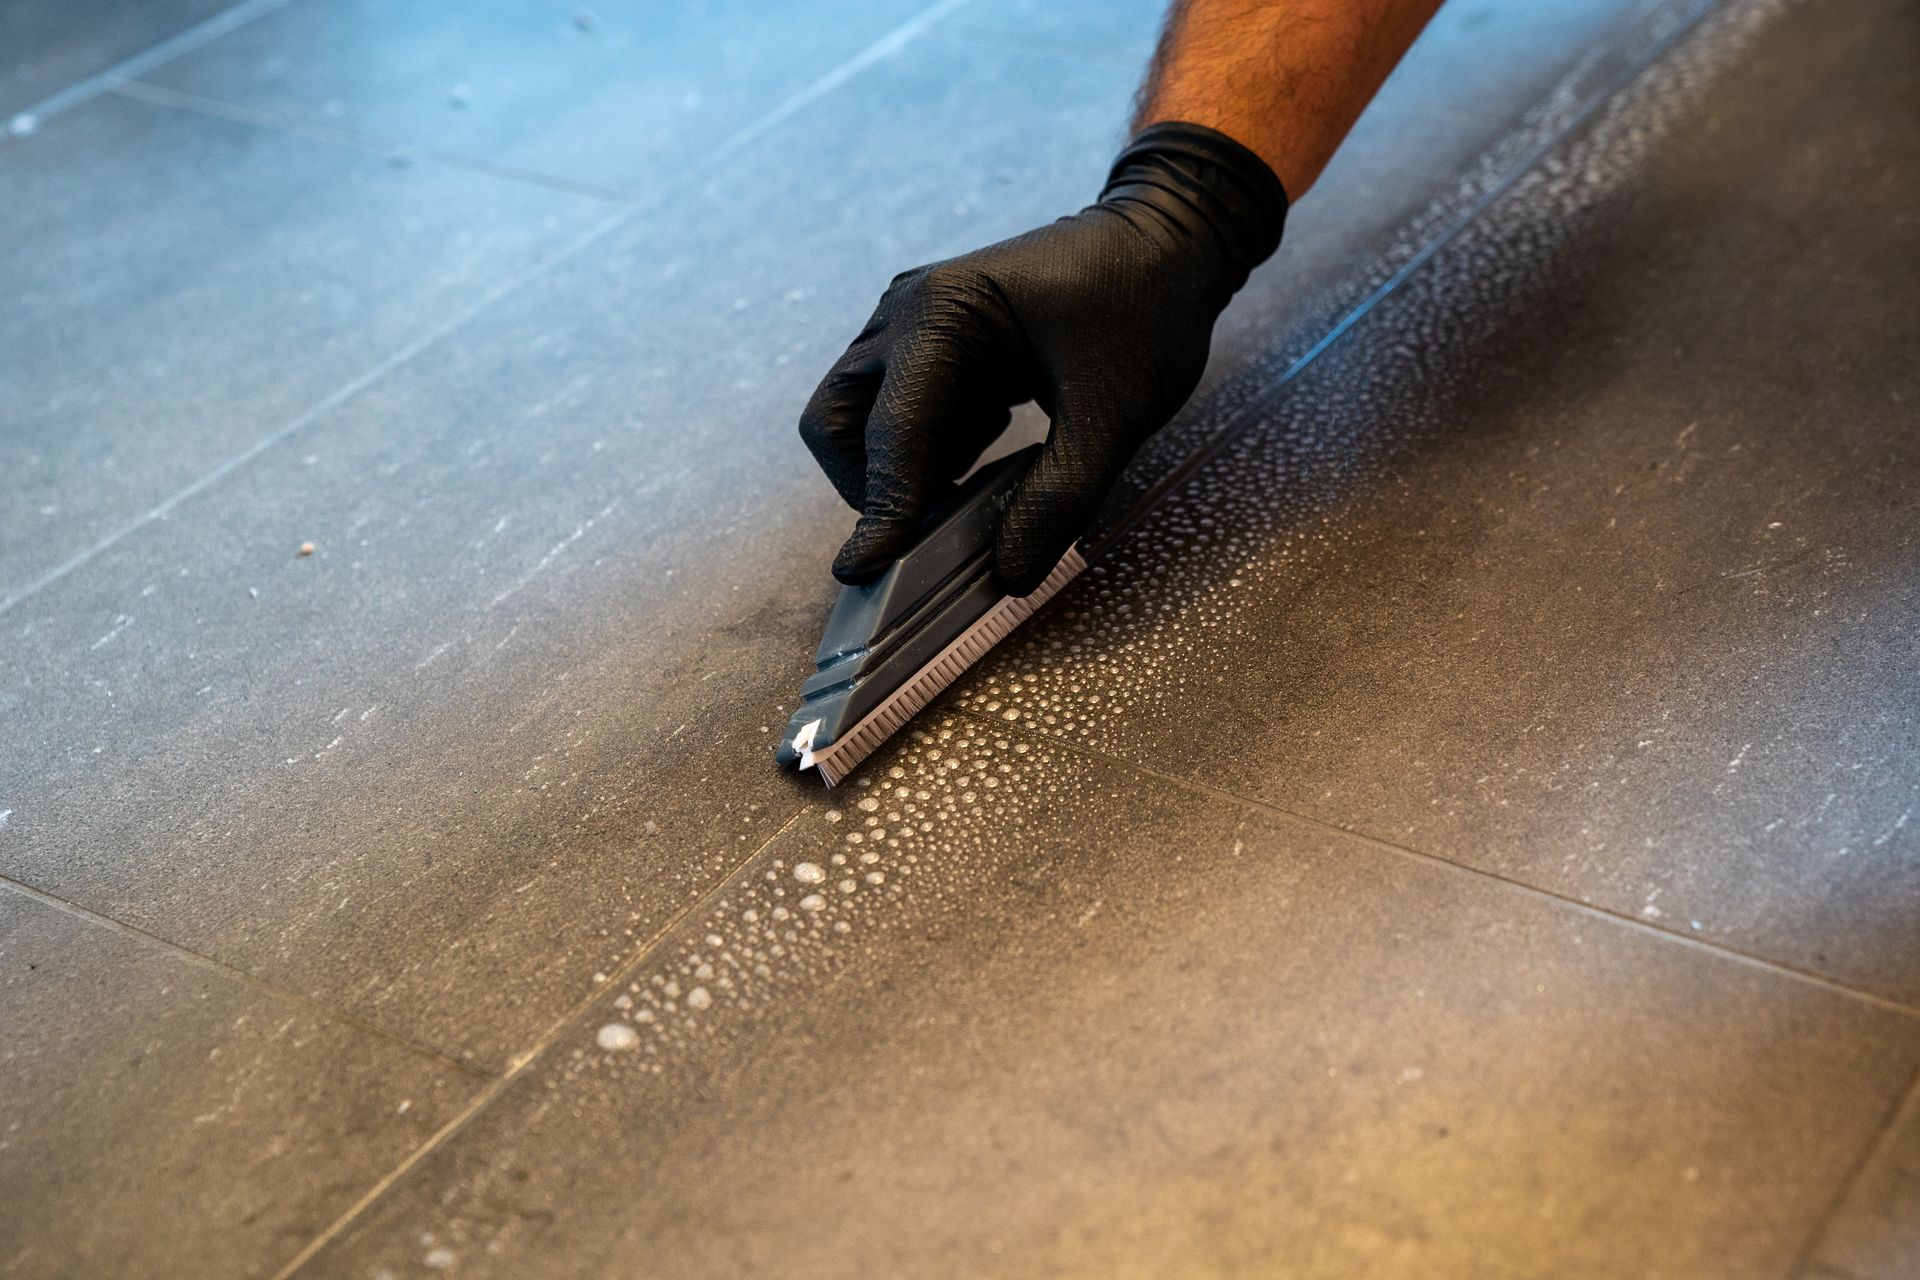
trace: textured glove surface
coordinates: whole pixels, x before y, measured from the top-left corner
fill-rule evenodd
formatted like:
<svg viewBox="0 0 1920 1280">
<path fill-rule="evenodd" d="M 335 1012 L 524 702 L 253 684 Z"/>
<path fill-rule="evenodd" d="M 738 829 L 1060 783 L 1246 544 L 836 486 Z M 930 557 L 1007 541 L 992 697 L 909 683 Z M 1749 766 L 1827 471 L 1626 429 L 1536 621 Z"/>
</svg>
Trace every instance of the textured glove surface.
<svg viewBox="0 0 1920 1280">
<path fill-rule="evenodd" d="M 1287 204 L 1279 182 L 1258 158 L 1224 135 L 1193 125 L 1169 123 L 1144 129 L 1120 156 L 1099 201 L 1078 213 L 1011 239 L 896 276 L 861 333 L 820 384 L 802 415 L 800 433 L 828 477 L 861 518 L 833 564 L 836 577 L 853 583 L 877 573 L 914 541 L 919 522 L 1008 423 L 1011 407 L 1032 400 L 1052 419 L 1048 443 L 1013 491 L 997 533 L 994 562 L 1002 588 L 1014 595 L 1032 591 L 1089 523 L 1133 453 L 1190 397 L 1204 369 L 1214 322 L 1251 270 L 1277 246 Z"/>
</svg>

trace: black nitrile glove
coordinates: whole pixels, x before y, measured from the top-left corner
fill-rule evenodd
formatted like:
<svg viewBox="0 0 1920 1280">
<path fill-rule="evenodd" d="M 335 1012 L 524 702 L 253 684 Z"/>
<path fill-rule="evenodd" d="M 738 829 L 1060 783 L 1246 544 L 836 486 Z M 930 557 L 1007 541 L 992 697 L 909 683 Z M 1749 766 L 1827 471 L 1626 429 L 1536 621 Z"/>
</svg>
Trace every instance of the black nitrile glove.
<svg viewBox="0 0 1920 1280">
<path fill-rule="evenodd" d="M 818 387 L 801 417 L 800 433 L 834 486 L 862 515 L 834 562 L 835 577 L 854 583 L 877 573 L 914 541 L 918 523 L 1009 422 L 1009 408 L 1032 399 L 1052 418 L 1048 443 L 1013 492 L 996 536 L 995 565 L 1001 588 L 1015 596 L 1032 592 L 1084 530 L 1136 449 L 1175 414 L 1199 383 L 1216 319 L 1248 275 L 1279 243 L 1288 200 L 1278 179 L 1254 153 L 1219 132 L 1186 123 L 1159 123 L 1144 130 L 1120 153 L 1097 204 L 1017 237 L 895 277 L 868 324 Z"/>
</svg>

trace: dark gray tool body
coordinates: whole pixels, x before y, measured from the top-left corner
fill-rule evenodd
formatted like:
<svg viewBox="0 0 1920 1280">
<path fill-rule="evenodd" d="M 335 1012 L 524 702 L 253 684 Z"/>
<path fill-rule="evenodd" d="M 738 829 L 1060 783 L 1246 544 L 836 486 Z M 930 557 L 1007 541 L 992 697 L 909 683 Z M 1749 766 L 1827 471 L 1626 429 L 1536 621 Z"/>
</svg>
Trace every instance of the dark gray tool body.
<svg viewBox="0 0 1920 1280">
<path fill-rule="evenodd" d="M 1038 445 L 981 468 L 926 523 L 921 539 L 877 577 L 867 583 L 842 587 L 815 658 L 817 670 L 802 686 L 802 700 L 776 750 L 780 763 L 803 768 L 818 766 L 830 783 L 839 779 L 953 678 L 1075 574 L 1083 563 L 1075 549 L 1035 595 L 1017 600 L 1002 595 L 994 581 L 992 563 L 993 531 L 1007 496 L 1038 450 Z"/>
</svg>

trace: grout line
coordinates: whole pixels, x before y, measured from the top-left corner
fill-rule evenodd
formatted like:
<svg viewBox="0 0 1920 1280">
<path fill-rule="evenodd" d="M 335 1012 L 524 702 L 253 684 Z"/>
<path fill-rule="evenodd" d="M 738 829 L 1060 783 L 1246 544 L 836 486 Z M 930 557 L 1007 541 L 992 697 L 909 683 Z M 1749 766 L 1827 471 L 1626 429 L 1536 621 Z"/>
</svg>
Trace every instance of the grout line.
<svg viewBox="0 0 1920 1280">
<path fill-rule="evenodd" d="M 316 998 L 276 984 L 237 967 L 117 919 L 99 913 L 5 875 L 0 875 L 0 896 L 10 892 L 93 925 L 152 946 L 246 986 L 302 1008 L 315 1015 L 343 1023 L 427 1057 L 478 1080 L 493 1080 L 494 1073 L 458 1060 L 441 1051 L 412 1040 L 349 1011 L 332 1006 Z"/>
<path fill-rule="evenodd" d="M 1257 419 L 1316 360 L 1472 224 L 1539 164 L 1545 156 L 1587 123 L 1602 108 L 1717 7 L 1720 0 L 1696 0 L 1675 25 L 1596 89 L 1563 121 L 1523 155 L 1299 357 L 1270 385 L 1229 416 L 1226 422 L 1144 492 L 1089 546 L 1089 559 L 1095 561 L 1124 534 L 1136 527 L 1159 502 L 1219 453 Z"/>
<path fill-rule="evenodd" d="M 512 1059 L 504 1073 L 489 1080 L 465 1107 L 379 1179 L 360 1198 L 274 1273 L 273 1280 L 289 1280 L 427 1157 L 447 1143 L 533 1065 L 603 997 L 626 982 L 681 925 L 730 888 L 734 880 L 792 828 L 817 802 L 807 799 L 776 831 L 679 913 L 663 924 L 602 982 L 564 1011 L 530 1047 Z"/>
<path fill-rule="evenodd" d="M 98 73 L 81 80 L 14 115 L 15 132 L 30 133 L 50 118 L 79 106 L 112 89 L 119 81 L 134 78 L 286 5 L 290 0 L 241 0 L 243 1 Z"/>
<path fill-rule="evenodd" d="M 637 215 L 708 172 L 865 69 L 893 55 L 922 32 L 970 0 L 940 0 L 803 87 L 707 153 L 702 161 L 665 182 L 652 196 L 655 203 L 623 205 L 535 264 L 486 292 L 479 299 L 405 345 L 289 421 L 218 464 L 164 500 L 0 599 L 0 615 L 86 564 L 128 536 L 155 521 L 354 396 L 503 299 L 589 247 Z"/>
<path fill-rule="evenodd" d="M 1803 1245 L 1785 1274 L 1789 1278 L 1801 1276 L 1814 1264 L 1814 1255 L 1823 1241 L 1827 1230 L 1865 1174 L 1874 1164 L 1903 1123 L 1910 1119 L 1920 1119 L 1920 1068 L 1916 1068 L 1883 1116 L 1878 1126 L 1842 1179 Z"/>
<path fill-rule="evenodd" d="M 636 203 L 641 197 L 635 193 L 429 147 L 418 146 L 388 136 L 314 122 L 292 114 L 231 103 L 138 80 L 119 80 L 108 86 L 107 93 L 163 108 L 203 116 L 399 161 L 425 160 L 513 182 L 617 204 Z"/>
<path fill-rule="evenodd" d="M 1025 733 L 1095 760 L 1219 800 L 1262 810 L 1345 838 L 1357 840 L 1407 858 L 1497 884 L 1505 889 L 1667 942 L 1810 985 L 1905 1017 L 1920 1018 L 1920 1007 L 1851 986 L 1834 979 L 1736 948 L 1680 933 L 1512 877 L 1399 844 L 1393 841 L 1200 781 L 1175 775 L 1081 744 L 1039 728 L 1027 728 Z M 1024 721 L 1010 722 L 994 719 L 962 707 L 952 707 L 951 712 L 1001 729 L 1024 728 Z"/>
<path fill-rule="evenodd" d="M 971 0 L 938 0 L 934 4 L 872 43 L 789 98 L 715 148 L 707 158 L 706 168 L 711 170 L 814 102 L 826 96 L 864 70 L 891 57 L 949 15 L 968 4 Z"/>
</svg>

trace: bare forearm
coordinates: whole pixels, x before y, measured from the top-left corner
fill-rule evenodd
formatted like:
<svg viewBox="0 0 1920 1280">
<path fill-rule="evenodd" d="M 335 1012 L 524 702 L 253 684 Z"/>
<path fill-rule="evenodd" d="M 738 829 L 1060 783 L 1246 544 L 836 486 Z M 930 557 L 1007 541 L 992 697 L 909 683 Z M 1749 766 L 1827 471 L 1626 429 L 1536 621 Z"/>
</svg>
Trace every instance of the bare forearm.
<svg viewBox="0 0 1920 1280">
<path fill-rule="evenodd" d="M 1135 130 L 1160 121 L 1179 120 L 1208 126 L 1236 139 L 1266 161 L 1295 201 L 1310 187 L 1371 98 L 1438 7 L 1441 0 L 1174 0 L 1152 67 L 1141 91 Z"/>
</svg>

